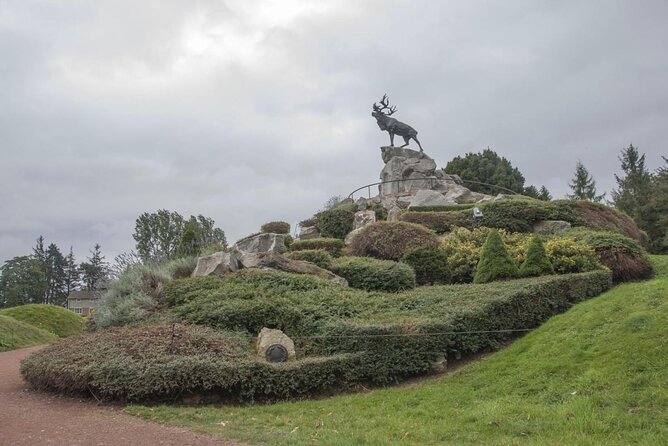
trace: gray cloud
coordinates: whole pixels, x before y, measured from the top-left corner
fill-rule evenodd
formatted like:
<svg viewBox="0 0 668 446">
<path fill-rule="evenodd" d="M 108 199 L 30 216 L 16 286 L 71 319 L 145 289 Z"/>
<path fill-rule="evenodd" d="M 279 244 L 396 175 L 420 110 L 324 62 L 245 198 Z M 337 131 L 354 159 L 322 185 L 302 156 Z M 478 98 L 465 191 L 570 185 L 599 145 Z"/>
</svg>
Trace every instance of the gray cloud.
<svg viewBox="0 0 668 446">
<path fill-rule="evenodd" d="M 577 159 L 581 159 L 593 174 L 601 191 L 613 189 L 618 151 L 632 142 L 646 153 L 651 167 L 658 166 L 667 136 L 668 58 L 663 47 L 668 35 L 664 22 L 668 8 L 664 1 L 514 2 L 342 1 L 198 1 L 188 2 L 70 1 L 0 1 L 0 80 L 4 91 L 0 98 L 0 260 L 27 253 L 39 234 L 82 257 L 98 241 L 108 256 L 131 249 L 134 220 L 141 212 L 164 208 L 213 217 L 232 240 L 257 230 L 263 222 L 280 218 L 294 223 L 310 214 L 332 195 L 344 195 L 361 184 L 375 181 L 382 166 L 377 148 L 388 142 L 370 117 L 370 104 L 387 91 L 399 109 L 398 116 L 416 127 L 427 151 L 443 166 L 454 156 L 490 146 L 521 169 L 530 184 L 545 184 L 557 197 L 565 195 Z"/>
</svg>

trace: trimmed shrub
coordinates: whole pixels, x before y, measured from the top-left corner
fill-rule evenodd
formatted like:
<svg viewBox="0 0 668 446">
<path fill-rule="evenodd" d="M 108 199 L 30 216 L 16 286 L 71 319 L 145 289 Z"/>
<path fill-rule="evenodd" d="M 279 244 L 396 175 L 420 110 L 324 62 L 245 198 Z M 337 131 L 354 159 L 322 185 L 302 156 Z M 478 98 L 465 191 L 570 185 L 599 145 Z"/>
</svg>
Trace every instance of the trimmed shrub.
<svg viewBox="0 0 668 446">
<path fill-rule="evenodd" d="M 412 267 L 415 272 L 416 278 L 417 285 L 426 285 L 443 284 L 448 283 L 448 275 L 447 255 L 441 249 L 429 247 L 424 248 L 415 248 L 407 251 L 402 258 L 402 261 Z"/>
<path fill-rule="evenodd" d="M 576 201 L 571 203 L 576 213 L 584 222 L 584 226 L 591 229 L 599 231 L 609 231 L 618 233 L 630 238 L 644 245 L 647 243 L 647 234 L 638 227 L 631 217 L 616 209 L 602 204 L 586 201 Z"/>
<path fill-rule="evenodd" d="M 415 288 L 416 282 L 415 271 L 407 264 L 384 260 L 362 257 L 342 257 L 334 261 L 331 268 L 334 273 L 346 279 L 350 287 L 370 291 L 377 291 L 398 292 Z"/>
<path fill-rule="evenodd" d="M 548 202 L 526 198 L 528 199 L 502 200 L 494 202 L 485 203 L 481 205 L 483 213 L 482 225 L 494 228 L 502 228 L 511 232 L 531 232 L 535 223 L 542 220 L 564 220 L 576 225 L 582 223 L 571 204 L 557 201 L 553 202 Z"/>
<path fill-rule="evenodd" d="M 358 256 L 368 256 L 386 260 L 393 260 L 398 261 L 409 249 L 421 247 L 438 247 L 438 238 L 434 232 L 419 225 L 405 222 L 385 222 L 381 221 L 365 226 L 353 239 L 350 246 L 351 254 Z"/>
<path fill-rule="evenodd" d="M 311 227 L 316 225 L 316 218 L 315 216 L 307 219 L 305 219 L 299 222 L 299 226 L 302 228 L 307 227 Z"/>
<path fill-rule="evenodd" d="M 344 242 L 340 239 L 336 238 L 313 238 L 315 239 L 296 240 L 291 244 L 290 248 L 292 251 L 315 250 L 324 250 L 330 253 L 333 257 L 337 257 L 341 255 L 341 252 L 344 246 Z"/>
<path fill-rule="evenodd" d="M 481 204 L 473 203 L 466 203 L 464 204 L 436 205 L 426 206 L 411 206 L 409 210 L 411 212 L 441 212 L 458 211 L 471 209 L 474 207 L 479 207 Z"/>
<path fill-rule="evenodd" d="M 482 248 L 478 265 L 473 279 L 473 283 L 485 283 L 501 279 L 508 279 L 518 277 L 519 273 L 516 263 L 509 254 L 497 230 L 491 230 Z"/>
<path fill-rule="evenodd" d="M 474 225 L 472 214 L 471 212 L 406 212 L 400 215 L 400 221 L 418 224 L 426 227 L 434 231 L 438 234 L 446 233 L 451 231 L 452 226 L 464 227 L 472 229 Z"/>
<path fill-rule="evenodd" d="M 540 237 L 534 236 L 532 238 L 527 251 L 526 257 L 519 270 L 520 274 L 525 277 L 534 276 L 539 276 L 545 274 L 554 274 L 554 270 L 552 265 L 547 256 L 544 245 Z"/>
<path fill-rule="evenodd" d="M 274 221 L 266 223 L 261 226 L 261 232 L 265 233 L 288 234 L 290 233 L 290 224 L 286 222 L 282 221 Z"/>
<path fill-rule="evenodd" d="M 355 212 L 345 207 L 336 207 L 316 214 L 316 227 L 320 233 L 324 238 L 333 238 L 344 239 L 347 234 L 353 229 L 354 217 Z"/>
<path fill-rule="evenodd" d="M 84 329 L 86 324 L 86 320 L 69 310 L 55 305 L 39 304 L 30 304 L 20 306 L 7 308 L 0 311 L 0 315 L 8 316 L 33 326 L 47 331 L 61 337 L 66 337 L 81 333 Z"/>
<path fill-rule="evenodd" d="M 556 273 L 561 274 L 590 271 L 603 268 L 599 262 L 594 249 L 589 245 L 577 243 L 574 239 L 568 238 L 555 238 L 547 241 L 546 246 L 546 251 Z"/>
<path fill-rule="evenodd" d="M 307 261 L 313 263 L 322 268 L 326 269 L 330 269 L 333 259 L 332 255 L 328 252 L 322 249 L 316 249 L 314 250 L 306 250 L 290 252 L 286 254 L 286 257 L 296 260 Z"/>
</svg>

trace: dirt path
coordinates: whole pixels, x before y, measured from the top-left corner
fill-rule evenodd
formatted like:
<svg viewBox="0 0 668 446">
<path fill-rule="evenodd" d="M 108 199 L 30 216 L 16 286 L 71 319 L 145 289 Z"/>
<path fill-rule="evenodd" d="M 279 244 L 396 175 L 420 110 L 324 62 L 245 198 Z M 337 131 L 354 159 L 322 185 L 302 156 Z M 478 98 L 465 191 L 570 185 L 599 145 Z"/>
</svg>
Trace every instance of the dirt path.
<svg viewBox="0 0 668 446">
<path fill-rule="evenodd" d="M 224 445 L 229 446 L 237 444 L 233 442 L 223 442 L 179 428 L 166 427 L 158 424 L 132 417 L 121 412 L 121 408 L 112 406 L 97 406 L 94 402 L 58 396 L 30 390 L 19 375 L 20 360 L 41 347 L 23 349 L 0 353 L 0 446 L 27 445 L 55 445 L 59 446 L 80 445 L 106 446 L 111 445 Z"/>
</svg>

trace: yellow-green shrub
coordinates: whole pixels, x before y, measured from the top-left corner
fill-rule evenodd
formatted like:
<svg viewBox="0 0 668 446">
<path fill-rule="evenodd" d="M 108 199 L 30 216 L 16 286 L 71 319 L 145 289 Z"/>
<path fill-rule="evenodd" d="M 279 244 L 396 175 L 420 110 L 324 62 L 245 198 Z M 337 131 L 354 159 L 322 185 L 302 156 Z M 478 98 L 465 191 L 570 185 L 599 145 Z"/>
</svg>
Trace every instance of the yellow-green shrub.
<svg viewBox="0 0 668 446">
<path fill-rule="evenodd" d="M 545 248 L 551 263 L 552 263 L 555 273 L 562 274 L 590 271 L 603 268 L 599 262 L 594 248 L 585 244 L 577 243 L 573 238 L 555 238 L 547 241 Z"/>
</svg>

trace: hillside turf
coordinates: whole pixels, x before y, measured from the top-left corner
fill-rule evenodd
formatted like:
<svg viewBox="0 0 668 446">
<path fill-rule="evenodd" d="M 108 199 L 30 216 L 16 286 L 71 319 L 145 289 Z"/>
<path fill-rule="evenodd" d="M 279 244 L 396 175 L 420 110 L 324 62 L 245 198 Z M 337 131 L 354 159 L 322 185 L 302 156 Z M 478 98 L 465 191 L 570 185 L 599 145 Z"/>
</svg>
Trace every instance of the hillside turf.
<svg viewBox="0 0 668 446">
<path fill-rule="evenodd" d="M 46 331 L 15 319 L 11 317 L 0 314 L 0 351 L 5 351 L 33 346 L 36 345 L 50 343 L 55 341 L 59 338 L 55 335 Z"/>
<path fill-rule="evenodd" d="M 0 315 L 8 316 L 33 326 L 54 334 L 59 337 L 66 337 L 80 333 L 84 330 L 85 324 L 85 320 L 80 316 L 62 307 L 52 305 L 38 304 L 25 305 L 7 308 L 0 311 Z"/>
</svg>

